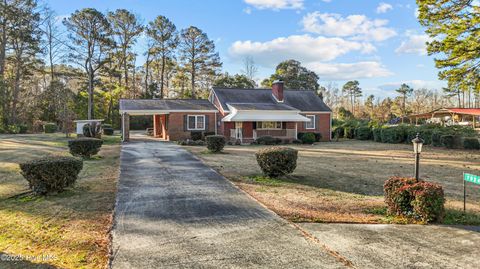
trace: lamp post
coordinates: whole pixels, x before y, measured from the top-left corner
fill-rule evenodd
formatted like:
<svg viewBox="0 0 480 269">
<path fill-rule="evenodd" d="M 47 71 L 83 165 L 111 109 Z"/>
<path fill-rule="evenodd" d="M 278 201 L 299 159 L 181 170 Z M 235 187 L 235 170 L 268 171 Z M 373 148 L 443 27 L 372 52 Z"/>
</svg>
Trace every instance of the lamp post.
<svg viewBox="0 0 480 269">
<path fill-rule="evenodd" d="M 415 157 L 415 178 L 418 183 L 419 180 L 419 168 L 420 154 L 422 150 L 423 142 L 425 141 L 419 137 L 419 133 L 418 132 L 416 136 L 412 141 L 414 149 Z"/>
</svg>

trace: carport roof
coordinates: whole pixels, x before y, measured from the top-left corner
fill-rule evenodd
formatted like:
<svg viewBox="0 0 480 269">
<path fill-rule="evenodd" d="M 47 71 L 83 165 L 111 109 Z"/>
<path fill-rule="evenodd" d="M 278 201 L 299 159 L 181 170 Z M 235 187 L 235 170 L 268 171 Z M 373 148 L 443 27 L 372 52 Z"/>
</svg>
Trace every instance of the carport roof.
<svg viewBox="0 0 480 269">
<path fill-rule="evenodd" d="M 218 110 L 207 100 L 199 99 L 121 99 L 119 106 L 121 113 L 147 113 L 162 112 L 167 113 L 172 111 L 183 112 L 206 111 L 210 111 L 214 112 Z"/>
</svg>

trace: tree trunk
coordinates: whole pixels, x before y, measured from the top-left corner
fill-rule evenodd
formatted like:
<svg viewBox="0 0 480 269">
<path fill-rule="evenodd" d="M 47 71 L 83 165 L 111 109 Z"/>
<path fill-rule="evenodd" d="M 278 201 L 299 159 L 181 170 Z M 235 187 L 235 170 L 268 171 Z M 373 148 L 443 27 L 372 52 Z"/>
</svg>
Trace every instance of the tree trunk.
<svg viewBox="0 0 480 269">
<path fill-rule="evenodd" d="M 123 60 L 124 67 L 123 65 L 124 70 L 125 86 L 127 89 L 128 91 L 128 61 L 126 53 L 126 48 L 123 48 L 123 52 L 124 62 Z"/>
<path fill-rule="evenodd" d="M 161 83 L 160 88 L 160 98 L 163 99 L 164 97 L 164 77 L 166 57 L 163 54 L 162 57 L 162 64 L 160 78 Z"/>
<path fill-rule="evenodd" d="M 94 115 L 93 107 L 94 97 L 93 98 L 94 90 L 94 84 L 93 86 L 94 80 L 94 72 L 92 67 L 90 63 L 89 67 L 88 78 L 88 112 L 87 119 L 89 120 L 93 119 Z"/>
<path fill-rule="evenodd" d="M 195 71 L 196 71 L 195 68 L 194 62 L 192 59 L 192 63 L 191 78 L 191 97 L 192 99 L 196 99 L 195 86 L 195 74 L 196 76 Z"/>
<path fill-rule="evenodd" d="M 15 73 L 14 88 L 12 101 L 11 116 L 11 122 L 12 124 L 16 124 L 17 122 L 17 111 L 18 97 L 20 90 L 20 82 L 21 66 L 17 66 L 16 69 Z M 20 64 L 20 61 L 18 61 L 17 64 Z"/>
</svg>

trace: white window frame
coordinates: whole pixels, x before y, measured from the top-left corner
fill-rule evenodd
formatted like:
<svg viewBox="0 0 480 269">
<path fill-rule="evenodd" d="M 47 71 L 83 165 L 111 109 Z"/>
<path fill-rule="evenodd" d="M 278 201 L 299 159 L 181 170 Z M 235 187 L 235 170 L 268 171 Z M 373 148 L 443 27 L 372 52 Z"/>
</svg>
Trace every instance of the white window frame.
<svg viewBox="0 0 480 269">
<path fill-rule="evenodd" d="M 274 122 L 277 127 L 279 122 L 280 123 L 280 127 L 270 128 L 263 128 L 263 123 L 264 122 L 260 121 L 256 123 L 258 131 L 259 130 L 281 130 L 282 128 L 283 123 L 280 121 L 265 121 L 268 122 Z"/>
<path fill-rule="evenodd" d="M 307 118 L 313 117 L 313 118 L 310 122 L 306 122 L 305 127 L 305 129 L 309 130 L 313 130 L 316 129 L 316 115 L 306 115 Z M 313 129 L 312 127 L 308 127 L 309 123 L 310 124 L 313 123 Z"/>
<path fill-rule="evenodd" d="M 205 119 L 205 115 L 187 115 L 187 130 L 192 131 L 196 131 L 205 130 L 206 124 Z M 190 128 L 190 117 L 194 117 L 195 119 L 195 128 Z M 203 128 L 198 128 L 198 118 L 203 118 Z"/>
</svg>

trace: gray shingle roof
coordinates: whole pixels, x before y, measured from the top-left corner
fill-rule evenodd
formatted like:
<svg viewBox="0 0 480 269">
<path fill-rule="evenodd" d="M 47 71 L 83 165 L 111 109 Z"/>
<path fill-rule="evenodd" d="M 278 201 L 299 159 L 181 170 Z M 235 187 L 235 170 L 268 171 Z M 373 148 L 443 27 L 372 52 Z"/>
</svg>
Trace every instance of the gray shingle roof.
<svg viewBox="0 0 480 269">
<path fill-rule="evenodd" d="M 297 109 L 282 103 L 228 103 L 228 105 L 232 106 L 238 110 L 297 110 Z"/>
<path fill-rule="evenodd" d="M 200 99 L 120 99 L 120 110 L 163 110 L 174 111 L 197 110 L 217 110 L 208 100 Z"/>
<path fill-rule="evenodd" d="M 239 89 L 217 88 L 213 88 L 214 91 L 220 102 L 223 109 L 228 111 L 227 103 L 231 104 L 234 103 L 263 104 L 279 104 L 272 95 L 271 89 Z M 305 90 L 284 90 L 284 102 L 281 103 L 301 111 L 322 112 L 331 112 L 331 110 L 313 91 Z"/>
</svg>

